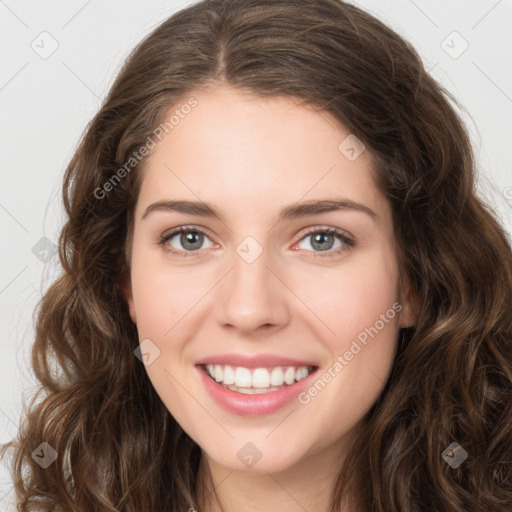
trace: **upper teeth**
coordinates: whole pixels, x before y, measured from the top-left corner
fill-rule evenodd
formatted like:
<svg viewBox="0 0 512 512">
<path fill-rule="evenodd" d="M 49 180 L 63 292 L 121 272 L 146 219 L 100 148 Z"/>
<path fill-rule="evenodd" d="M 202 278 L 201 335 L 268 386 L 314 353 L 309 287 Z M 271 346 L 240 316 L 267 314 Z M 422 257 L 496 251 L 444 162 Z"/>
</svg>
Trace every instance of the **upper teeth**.
<svg viewBox="0 0 512 512">
<path fill-rule="evenodd" d="M 227 385 L 234 385 L 238 387 L 255 388 L 267 388 L 271 386 L 280 386 L 285 383 L 289 385 L 301 380 L 308 376 L 312 369 L 311 367 L 282 367 L 249 369 L 244 367 L 234 367 L 227 365 L 212 365 L 210 364 L 205 366 L 209 375 L 218 382 Z"/>
</svg>

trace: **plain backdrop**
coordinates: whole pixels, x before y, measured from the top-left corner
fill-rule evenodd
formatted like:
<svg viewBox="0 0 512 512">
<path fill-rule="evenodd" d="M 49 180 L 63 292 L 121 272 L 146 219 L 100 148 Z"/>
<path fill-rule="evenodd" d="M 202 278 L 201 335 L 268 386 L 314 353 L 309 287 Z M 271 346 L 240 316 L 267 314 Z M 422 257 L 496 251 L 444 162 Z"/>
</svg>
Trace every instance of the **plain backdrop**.
<svg viewBox="0 0 512 512">
<path fill-rule="evenodd" d="M 35 383 L 30 367 L 30 350 L 33 339 L 33 310 L 44 291 L 60 271 L 54 249 L 63 220 L 60 193 L 63 172 L 87 123 L 97 111 L 123 61 L 135 44 L 168 16 L 191 2 L 155 0 L 70 0 L 64 1 L 0 0 L 0 96 L 1 184 L 0 192 L 1 260 L 0 273 L 1 335 L 0 382 L 0 444 L 16 436 L 23 399 L 27 402 L 34 393 Z M 424 60 L 427 70 L 451 92 L 464 107 L 463 116 L 473 139 L 479 171 L 478 184 L 481 195 L 498 213 L 507 231 L 511 234 L 512 178 L 512 146 L 510 138 L 512 119 L 512 69 L 510 65 L 512 49 L 512 2 L 508 0 L 358 0 L 353 2 L 374 14 L 413 43 Z M 0 511 L 13 510 L 14 493 L 8 472 L 0 467 Z"/>
</svg>

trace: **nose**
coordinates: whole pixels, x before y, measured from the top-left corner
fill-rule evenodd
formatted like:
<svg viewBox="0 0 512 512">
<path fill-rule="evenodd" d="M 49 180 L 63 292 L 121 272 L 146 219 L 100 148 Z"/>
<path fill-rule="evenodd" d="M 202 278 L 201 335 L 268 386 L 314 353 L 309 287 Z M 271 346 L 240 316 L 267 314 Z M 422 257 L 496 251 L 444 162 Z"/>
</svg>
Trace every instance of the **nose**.
<svg viewBox="0 0 512 512">
<path fill-rule="evenodd" d="M 218 291 L 217 316 L 219 324 L 225 328 L 239 331 L 240 334 L 251 335 L 264 331 L 268 334 L 272 329 L 276 330 L 282 328 L 289 320 L 290 316 L 289 305 L 290 291 L 283 283 L 283 276 L 279 276 L 279 272 L 270 266 L 266 250 L 259 257 L 250 263 L 235 252 L 232 259 L 232 269 L 221 282 Z"/>
</svg>

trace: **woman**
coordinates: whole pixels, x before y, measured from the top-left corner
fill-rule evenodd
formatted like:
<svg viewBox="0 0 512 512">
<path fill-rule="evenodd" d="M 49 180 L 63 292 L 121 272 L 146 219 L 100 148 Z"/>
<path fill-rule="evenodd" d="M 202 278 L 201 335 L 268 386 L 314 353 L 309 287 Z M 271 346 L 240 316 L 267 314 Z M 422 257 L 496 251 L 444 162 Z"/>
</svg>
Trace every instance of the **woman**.
<svg viewBox="0 0 512 512">
<path fill-rule="evenodd" d="M 467 132 L 448 101 L 448 94 L 427 74 L 411 46 L 377 20 L 353 6 L 334 0 L 211 1 L 191 5 L 165 21 L 132 52 L 67 169 L 63 190 L 68 219 L 59 241 L 63 273 L 41 301 L 32 362 L 45 396 L 29 410 L 16 443 L 14 476 L 20 510 L 185 510 L 446 511 L 506 511 L 512 507 L 512 317 L 512 251 L 503 229 L 475 192 L 473 158 Z"/>
</svg>

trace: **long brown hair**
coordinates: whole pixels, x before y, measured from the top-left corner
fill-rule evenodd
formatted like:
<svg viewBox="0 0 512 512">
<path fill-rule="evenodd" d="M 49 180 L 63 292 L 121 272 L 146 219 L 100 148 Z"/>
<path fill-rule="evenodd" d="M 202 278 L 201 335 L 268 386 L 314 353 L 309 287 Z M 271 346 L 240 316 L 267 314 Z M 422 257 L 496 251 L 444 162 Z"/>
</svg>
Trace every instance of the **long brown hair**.
<svg viewBox="0 0 512 512">
<path fill-rule="evenodd" d="M 396 359 L 385 389 L 365 418 L 365 425 L 339 474 L 330 510 L 337 511 L 345 491 L 354 494 L 358 510 L 385 512 L 430 512 L 503 511 L 512 509 L 512 251 L 506 235 L 489 206 L 477 197 L 474 180 L 474 160 L 467 132 L 450 102 L 455 101 L 425 70 L 415 50 L 398 35 L 364 11 L 338 0 L 211 0 L 193 4 L 168 18 L 137 46 L 125 64 L 98 113 L 90 123 L 65 173 L 63 199 L 68 217 L 61 234 L 59 250 L 63 272 L 40 301 L 31 363 L 40 385 L 14 441 L 3 447 L 14 449 L 13 472 L 19 510 L 112 511 L 128 512 L 199 509 L 194 495 L 201 450 L 178 425 L 155 392 L 140 361 L 133 355 L 139 341 L 120 285 L 130 271 L 128 258 L 133 211 L 140 185 L 135 158 L 159 125 L 172 129 L 165 118 L 170 107 L 185 104 L 194 92 L 221 82 L 263 96 L 288 95 L 332 114 L 365 144 L 375 158 L 374 181 L 392 205 L 398 259 L 404 276 L 408 277 L 418 301 L 416 326 L 401 331 Z M 43 469 L 30 454 L 45 441 L 59 454 L 54 463 Z M 452 455 L 464 449 L 468 457 L 456 468 L 442 455 L 451 445 Z"/>
</svg>

